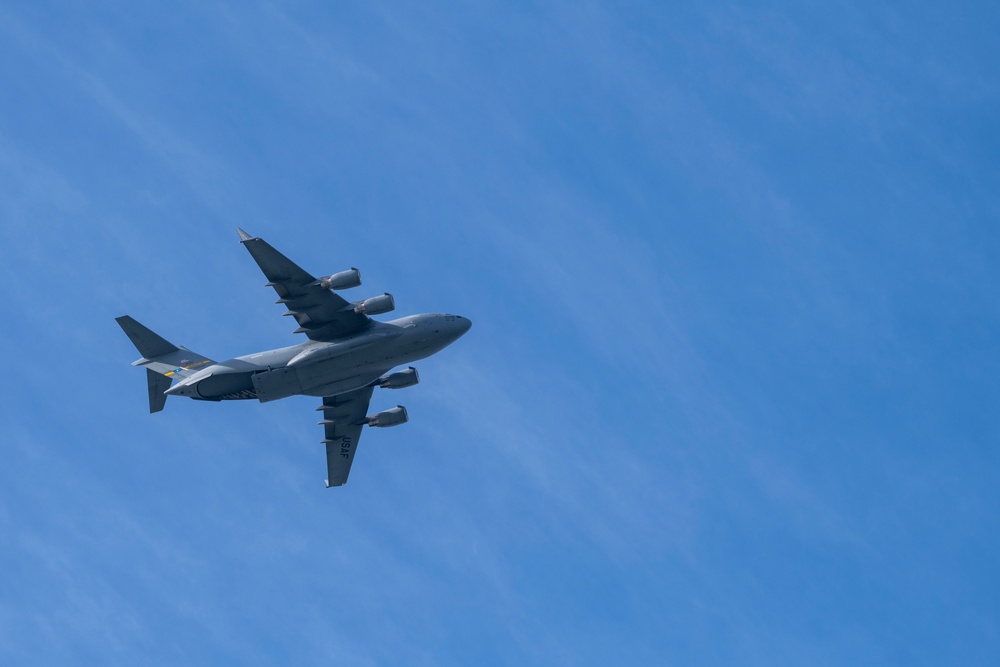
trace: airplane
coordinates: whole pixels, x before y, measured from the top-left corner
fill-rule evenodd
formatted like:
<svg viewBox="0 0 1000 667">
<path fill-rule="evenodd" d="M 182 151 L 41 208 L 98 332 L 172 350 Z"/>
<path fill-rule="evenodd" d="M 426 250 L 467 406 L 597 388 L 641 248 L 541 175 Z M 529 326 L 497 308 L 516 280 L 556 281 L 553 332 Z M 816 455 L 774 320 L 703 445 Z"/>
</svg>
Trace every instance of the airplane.
<svg viewBox="0 0 1000 667">
<path fill-rule="evenodd" d="M 456 341 L 472 327 L 469 318 L 446 314 L 415 314 L 383 323 L 369 317 L 394 310 L 394 299 L 389 293 L 350 303 L 335 292 L 361 285 L 361 275 L 356 267 L 316 279 L 260 238 L 237 228 L 239 237 L 279 297 L 277 301 L 298 324 L 294 333 L 304 333 L 309 340 L 289 347 L 264 351 L 218 362 L 171 343 L 127 315 L 115 319 L 143 357 L 132 364 L 146 368 L 150 413 L 161 412 L 169 395 L 208 401 L 256 399 L 263 403 L 295 395 L 317 396 L 323 399 L 317 411 L 322 412 L 328 468 L 327 488 L 346 484 L 363 426 L 389 427 L 408 422 L 408 413 L 402 405 L 367 416 L 374 388 L 400 389 L 417 384 L 420 378 L 414 367 L 390 373 L 398 366 L 429 357 Z"/>
</svg>

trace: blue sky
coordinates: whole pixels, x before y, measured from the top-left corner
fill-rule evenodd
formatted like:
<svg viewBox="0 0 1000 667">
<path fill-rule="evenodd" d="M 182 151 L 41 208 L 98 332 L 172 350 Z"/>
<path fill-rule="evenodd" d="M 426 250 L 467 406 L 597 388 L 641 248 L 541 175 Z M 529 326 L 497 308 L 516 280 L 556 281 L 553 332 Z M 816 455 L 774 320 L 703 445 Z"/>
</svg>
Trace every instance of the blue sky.
<svg viewBox="0 0 1000 667">
<path fill-rule="evenodd" d="M 4 664 L 357 664 L 994 665 L 1000 658 L 999 336 L 998 8 L 991 3 L 750 3 L 693 7 L 686 3 L 177 3 L 161 8 L 122 3 L 7 2 L 0 9 L 0 272 L 6 290 L 0 340 L 7 360 L 0 392 L 0 661 Z M 317 275 L 358 265 L 366 278 L 358 297 L 391 291 L 401 314 L 446 311 L 471 317 L 475 328 L 452 348 L 420 364 L 420 386 L 375 395 L 373 408 L 407 404 L 409 425 L 366 432 L 348 487 L 328 491 L 313 398 L 208 404 L 172 399 L 163 414 L 147 415 L 144 377 L 113 317 L 129 313 L 170 340 L 219 359 L 296 342 L 234 229 L 238 225 L 263 237 Z"/>
</svg>

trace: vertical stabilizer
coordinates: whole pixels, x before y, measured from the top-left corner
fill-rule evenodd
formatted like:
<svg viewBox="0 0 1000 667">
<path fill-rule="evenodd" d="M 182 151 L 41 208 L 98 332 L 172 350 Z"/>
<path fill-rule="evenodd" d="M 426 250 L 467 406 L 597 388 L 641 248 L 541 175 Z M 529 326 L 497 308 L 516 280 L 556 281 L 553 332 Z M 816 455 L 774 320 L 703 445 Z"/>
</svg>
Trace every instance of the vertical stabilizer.
<svg viewBox="0 0 1000 667">
<path fill-rule="evenodd" d="M 150 414 L 163 410 L 167 397 L 164 392 L 171 386 L 171 379 L 148 368 L 146 370 L 147 376 Z"/>
</svg>

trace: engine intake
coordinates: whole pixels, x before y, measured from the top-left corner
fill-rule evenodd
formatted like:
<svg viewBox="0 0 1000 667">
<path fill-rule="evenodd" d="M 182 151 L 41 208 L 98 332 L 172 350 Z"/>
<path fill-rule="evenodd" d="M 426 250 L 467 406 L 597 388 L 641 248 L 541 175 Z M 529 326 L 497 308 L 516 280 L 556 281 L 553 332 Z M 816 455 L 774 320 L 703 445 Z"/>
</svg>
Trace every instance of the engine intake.
<svg viewBox="0 0 1000 667">
<path fill-rule="evenodd" d="M 356 302 L 352 304 L 354 312 L 369 315 L 376 315 L 392 311 L 395 307 L 392 295 L 388 293 L 384 293 L 383 295 L 363 300 L 365 301 Z"/>
<path fill-rule="evenodd" d="M 314 284 L 326 289 L 341 290 L 357 287 L 362 283 L 360 271 L 356 268 L 351 269 L 320 278 Z"/>
<path fill-rule="evenodd" d="M 378 387 L 385 388 L 396 389 L 409 387 L 415 385 L 419 382 L 419 376 L 415 368 L 410 367 L 405 370 L 382 376 L 376 382 Z"/>
<path fill-rule="evenodd" d="M 401 406 L 400 406 L 365 417 L 369 427 L 389 427 L 402 424 L 408 421 L 408 415 L 405 407 Z"/>
</svg>

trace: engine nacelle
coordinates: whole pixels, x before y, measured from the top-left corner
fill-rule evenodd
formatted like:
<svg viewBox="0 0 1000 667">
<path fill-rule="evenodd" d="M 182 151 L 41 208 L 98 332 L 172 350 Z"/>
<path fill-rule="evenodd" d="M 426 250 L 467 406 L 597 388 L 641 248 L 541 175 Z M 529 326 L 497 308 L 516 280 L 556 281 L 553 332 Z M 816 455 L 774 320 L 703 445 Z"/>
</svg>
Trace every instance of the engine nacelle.
<svg viewBox="0 0 1000 667">
<path fill-rule="evenodd" d="M 408 421 L 408 415 L 405 407 L 401 406 L 397 406 L 388 410 L 380 412 L 374 415 L 370 415 L 365 418 L 369 427 L 389 427 L 402 424 Z"/>
<path fill-rule="evenodd" d="M 376 381 L 378 386 L 382 388 L 398 389 L 408 387 L 415 385 L 419 382 L 419 376 L 415 368 L 409 367 L 408 369 L 383 376 Z"/>
<path fill-rule="evenodd" d="M 356 268 L 352 268 L 348 270 L 332 274 L 319 279 L 314 284 L 326 289 L 341 290 L 357 287 L 362 283 L 360 271 Z"/>
<path fill-rule="evenodd" d="M 385 313 L 394 310 L 394 300 L 391 294 L 385 293 L 381 296 L 374 297 L 352 304 L 354 312 L 369 315 L 373 315 Z"/>
</svg>

